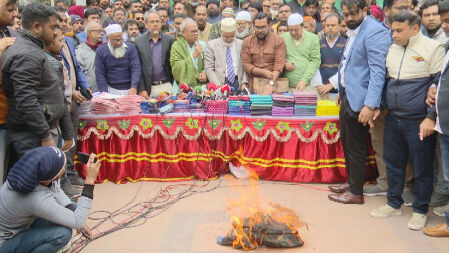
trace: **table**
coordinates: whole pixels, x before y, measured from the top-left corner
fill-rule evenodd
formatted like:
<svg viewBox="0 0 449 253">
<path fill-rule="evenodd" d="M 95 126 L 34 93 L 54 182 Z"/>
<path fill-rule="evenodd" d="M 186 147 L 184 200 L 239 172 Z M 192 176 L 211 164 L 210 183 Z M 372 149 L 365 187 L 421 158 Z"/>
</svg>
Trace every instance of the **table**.
<svg viewBox="0 0 449 253">
<path fill-rule="evenodd" d="M 213 179 L 229 171 L 229 162 L 236 166 L 242 165 L 253 170 L 263 179 L 280 181 L 334 183 L 346 181 L 345 161 L 340 138 L 338 117 L 289 117 L 216 115 L 200 113 L 175 113 L 166 115 L 85 115 L 80 117 L 78 141 L 77 150 L 87 153 L 97 153 L 102 162 L 98 182 L 111 181 L 117 183 L 133 182 L 141 180 L 150 181 L 177 181 L 199 179 Z M 367 141 L 369 152 L 367 156 L 367 180 L 375 178 L 377 172 L 374 155 L 370 141 Z M 83 177 L 85 176 L 85 167 L 76 161 L 76 168 Z"/>
</svg>

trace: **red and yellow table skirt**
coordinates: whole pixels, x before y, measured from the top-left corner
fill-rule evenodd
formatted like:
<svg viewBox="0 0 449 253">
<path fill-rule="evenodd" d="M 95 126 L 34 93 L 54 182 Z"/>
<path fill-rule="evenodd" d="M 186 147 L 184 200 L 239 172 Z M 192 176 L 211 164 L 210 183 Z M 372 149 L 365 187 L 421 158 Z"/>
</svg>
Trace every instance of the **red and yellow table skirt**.
<svg viewBox="0 0 449 253">
<path fill-rule="evenodd" d="M 236 166 L 242 165 L 257 172 L 261 179 L 297 182 L 317 182 L 328 183 L 341 182 L 346 179 L 345 161 L 340 139 L 338 117 L 287 118 L 194 114 L 175 114 L 166 116 L 156 115 L 109 116 L 85 116 L 80 118 L 78 141 L 78 150 L 87 153 L 97 153 L 102 164 L 98 179 L 99 182 L 112 181 L 116 183 L 133 182 L 141 180 L 150 181 L 177 181 L 197 179 L 213 179 L 229 171 L 229 162 Z M 367 179 L 375 178 L 376 171 L 374 153 L 368 140 L 369 153 L 367 157 Z M 77 162 L 77 168 L 81 175 L 85 177 L 85 167 Z"/>
</svg>

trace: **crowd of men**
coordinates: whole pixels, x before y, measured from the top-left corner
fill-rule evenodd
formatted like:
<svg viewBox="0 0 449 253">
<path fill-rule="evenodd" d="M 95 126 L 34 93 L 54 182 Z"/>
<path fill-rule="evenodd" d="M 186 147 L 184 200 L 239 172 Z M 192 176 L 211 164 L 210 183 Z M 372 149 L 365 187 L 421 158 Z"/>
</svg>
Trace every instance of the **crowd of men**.
<svg viewBox="0 0 449 253">
<path fill-rule="evenodd" d="M 85 184 L 74 169 L 75 143 L 79 120 L 79 107 L 97 91 L 120 95 L 137 94 L 146 98 L 159 96 L 161 92 L 176 93 L 181 83 L 192 87 L 212 82 L 218 86 L 228 84 L 235 90 L 247 88 L 252 92 L 255 78 L 265 78 L 273 85 L 280 77 L 288 78 L 290 91 L 313 89 L 324 99 L 333 94 L 340 106 L 340 135 L 345 155 L 348 180 L 345 184 L 329 187 L 334 194 L 328 195 L 331 201 L 347 204 L 364 204 L 364 196 L 387 195 L 387 204 L 372 211 L 371 215 L 377 218 L 401 215 L 402 204 L 413 206 L 413 214 L 407 228 L 424 231 L 428 236 L 449 236 L 449 87 L 447 43 L 449 32 L 449 1 L 427 0 L 420 2 L 409 0 L 385 0 L 382 8 L 366 0 L 342 0 L 338 4 L 333 0 L 293 0 L 287 3 L 280 0 L 246 0 L 239 3 L 231 0 L 182 0 L 171 3 L 167 0 L 86 0 L 86 6 L 72 6 L 65 0 L 57 0 L 55 8 L 35 2 L 18 8 L 15 0 L 0 0 L 0 51 L 1 61 L 0 122 L 0 165 L 4 172 L 29 150 L 41 146 L 57 146 L 67 153 L 67 173 L 61 178 L 62 190 L 71 197 L 79 196 L 80 192 L 76 187 Z M 364 186 L 368 137 L 372 140 L 379 174 L 376 184 Z M 434 214 L 446 217 L 448 223 L 425 229 L 429 206 L 434 206 Z"/>
</svg>

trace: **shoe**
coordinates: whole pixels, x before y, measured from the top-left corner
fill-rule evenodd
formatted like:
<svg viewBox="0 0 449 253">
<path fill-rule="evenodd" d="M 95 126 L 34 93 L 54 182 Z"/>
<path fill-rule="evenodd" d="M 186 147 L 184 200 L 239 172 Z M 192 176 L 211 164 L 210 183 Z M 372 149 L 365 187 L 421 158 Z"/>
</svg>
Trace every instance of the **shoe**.
<svg viewBox="0 0 449 253">
<path fill-rule="evenodd" d="M 428 227 L 423 229 L 423 233 L 428 236 L 437 237 L 449 237 L 449 232 L 448 225 L 445 223 L 432 227 Z"/>
<path fill-rule="evenodd" d="M 438 216 L 445 217 L 445 214 L 449 212 L 449 203 L 446 203 L 446 205 L 434 208 L 433 211 L 434 214 Z"/>
<path fill-rule="evenodd" d="M 85 181 L 81 177 L 77 176 L 72 178 L 69 177 L 71 184 L 75 187 L 79 188 L 83 188 L 84 186 Z"/>
<path fill-rule="evenodd" d="M 366 196 L 383 196 L 387 195 L 387 191 L 384 190 L 377 185 L 367 185 L 363 190 L 363 194 Z"/>
<path fill-rule="evenodd" d="M 427 215 L 423 214 L 418 214 L 420 213 L 413 212 L 413 216 L 412 217 L 409 221 L 408 224 L 408 228 L 412 230 L 422 230 L 425 226 L 427 219 Z"/>
<path fill-rule="evenodd" d="M 404 204 L 403 202 L 404 205 L 409 207 L 413 205 L 414 201 L 414 197 L 412 192 L 410 191 L 403 191 L 402 196 L 402 200 L 403 198 Z"/>
<path fill-rule="evenodd" d="M 81 190 L 76 188 L 70 183 L 64 183 L 66 184 L 62 184 L 61 187 L 64 192 L 68 197 L 73 198 L 79 197 L 81 194 Z"/>
<path fill-rule="evenodd" d="M 372 210 L 371 215 L 372 217 L 377 218 L 384 218 L 392 216 L 398 216 L 402 215 L 402 213 L 400 209 L 395 209 L 387 204 L 379 208 Z"/>
<path fill-rule="evenodd" d="M 429 204 L 429 206 L 434 207 L 442 206 L 449 202 L 449 195 L 442 194 L 435 191 L 432 192 L 431 200 Z"/>
<path fill-rule="evenodd" d="M 349 188 L 350 187 L 349 183 L 343 183 L 345 184 L 337 185 L 332 185 L 328 186 L 328 187 L 331 192 L 338 193 L 342 193 L 346 192 Z"/>
<path fill-rule="evenodd" d="M 70 241 L 68 244 L 61 249 L 56 252 L 57 253 L 65 253 L 70 251 L 70 253 L 72 249 L 72 245 Z"/>
<path fill-rule="evenodd" d="M 340 203 L 345 204 L 364 204 L 364 199 L 363 195 L 356 195 L 352 194 L 349 190 L 345 191 L 347 192 L 328 195 L 329 200 Z"/>
</svg>

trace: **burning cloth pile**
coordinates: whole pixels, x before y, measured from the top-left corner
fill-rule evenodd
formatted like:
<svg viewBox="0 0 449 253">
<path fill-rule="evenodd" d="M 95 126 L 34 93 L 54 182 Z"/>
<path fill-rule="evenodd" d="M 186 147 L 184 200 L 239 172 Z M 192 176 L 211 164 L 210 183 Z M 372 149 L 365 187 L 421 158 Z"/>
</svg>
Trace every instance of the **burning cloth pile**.
<svg viewBox="0 0 449 253">
<path fill-rule="evenodd" d="M 232 226 L 232 230 L 225 236 L 221 236 L 217 237 L 217 243 L 223 246 L 231 246 L 236 249 L 252 250 L 262 246 L 273 248 L 288 248 L 301 247 L 304 243 L 300 237 L 298 230 L 301 226 L 307 226 L 305 223 L 301 222 L 293 210 L 281 206 L 277 204 L 270 203 L 267 212 L 262 207 L 262 202 L 259 196 L 258 186 L 257 182 L 258 178 L 254 172 L 250 171 L 250 176 L 251 186 L 250 191 L 242 191 L 242 186 L 237 186 L 241 194 L 241 200 L 237 202 L 230 202 L 231 212 L 235 213 L 231 216 Z"/>
</svg>

